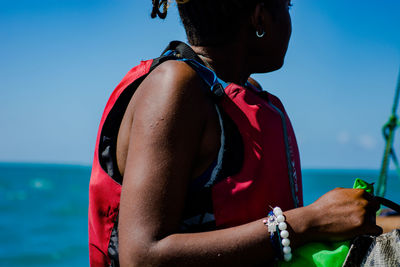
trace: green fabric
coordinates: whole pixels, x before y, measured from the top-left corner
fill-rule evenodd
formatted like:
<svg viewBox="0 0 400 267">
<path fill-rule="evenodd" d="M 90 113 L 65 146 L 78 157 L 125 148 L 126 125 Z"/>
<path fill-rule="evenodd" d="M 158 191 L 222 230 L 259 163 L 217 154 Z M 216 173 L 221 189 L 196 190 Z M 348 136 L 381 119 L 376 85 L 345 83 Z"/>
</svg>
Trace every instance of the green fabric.
<svg viewBox="0 0 400 267">
<path fill-rule="evenodd" d="M 356 179 L 353 186 L 354 189 L 363 189 L 367 192 L 373 195 L 374 193 L 374 189 L 373 184 L 370 184 L 361 179 L 357 178 Z"/>
<path fill-rule="evenodd" d="M 340 242 L 319 242 L 309 243 L 292 251 L 293 258 L 290 262 L 280 261 L 275 266 L 296 266 L 303 267 L 305 266 L 310 267 L 314 266 L 321 267 L 338 267 L 342 266 L 344 262 L 349 251 L 350 241 L 344 241 Z M 366 182 L 358 178 L 354 182 L 353 188 L 358 189 L 363 189 L 372 194 L 374 193 L 373 185 Z"/>
</svg>

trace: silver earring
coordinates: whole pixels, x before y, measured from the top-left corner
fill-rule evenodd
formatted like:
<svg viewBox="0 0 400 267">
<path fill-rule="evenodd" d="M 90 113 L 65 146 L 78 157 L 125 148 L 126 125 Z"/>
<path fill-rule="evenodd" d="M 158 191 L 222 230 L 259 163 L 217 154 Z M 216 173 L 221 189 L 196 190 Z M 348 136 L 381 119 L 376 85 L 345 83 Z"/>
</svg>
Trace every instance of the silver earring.
<svg viewBox="0 0 400 267">
<path fill-rule="evenodd" d="M 259 32 L 257 29 L 256 31 L 256 35 L 259 39 L 260 38 L 264 37 L 265 33 L 264 29 L 261 34 L 260 32 L 259 34 Z"/>
</svg>

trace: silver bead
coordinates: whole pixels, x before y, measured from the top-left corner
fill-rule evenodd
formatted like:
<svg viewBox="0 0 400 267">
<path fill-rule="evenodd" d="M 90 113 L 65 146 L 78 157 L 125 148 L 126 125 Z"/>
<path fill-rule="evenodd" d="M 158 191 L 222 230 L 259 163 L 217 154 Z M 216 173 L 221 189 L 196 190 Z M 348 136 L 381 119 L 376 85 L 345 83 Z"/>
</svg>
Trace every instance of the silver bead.
<svg viewBox="0 0 400 267">
<path fill-rule="evenodd" d="M 284 254 L 288 254 L 291 253 L 291 247 L 289 246 L 287 247 L 283 247 L 283 252 Z"/>
<path fill-rule="evenodd" d="M 285 247 L 289 246 L 290 244 L 290 240 L 286 238 L 285 237 L 282 241 L 282 245 Z"/>
<path fill-rule="evenodd" d="M 287 224 L 285 222 L 280 222 L 282 223 L 279 223 L 278 227 L 280 228 L 278 229 L 282 231 L 287 229 Z"/>
<path fill-rule="evenodd" d="M 287 263 L 288 262 L 292 259 L 292 254 L 290 253 L 288 254 L 284 254 L 284 259 Z"/>
<path fill-rule="evenodd" d="M 289 236 L 289 232 L 286 230 L 284 230 L 280 232 L 281 237 L 284 239 L 288 238 Z"/>
<path fill-rule="evenodd" d="M 278 217 L 277 215 L 277 222 L 280 223 L 285 221 L 285 217 L 283 215 L 279 215 Z"/>
<path fill-rule="evenodd" d="M 273 213 L 277 216 L 284 214 L 283 213 L 281 209 L 282 208 L 276 207 L 273 209 Z"/>
</svg>

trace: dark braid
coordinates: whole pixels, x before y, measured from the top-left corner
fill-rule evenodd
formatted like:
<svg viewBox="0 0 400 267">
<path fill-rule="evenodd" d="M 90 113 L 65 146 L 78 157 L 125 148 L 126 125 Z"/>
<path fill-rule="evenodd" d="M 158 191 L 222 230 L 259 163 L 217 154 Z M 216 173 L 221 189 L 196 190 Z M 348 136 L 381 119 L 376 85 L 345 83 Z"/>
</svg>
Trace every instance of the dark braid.
<svg viewBox="0 0 400 267">
<path fill-rule="evenodd" d="M 159 18 L 164 19 L 165 19 L 167 15 L 168 5 L 168 0 L 152 0 L 153 7 L 151 15 L 151 18 L 154 18 L 158 16 Z M 160 9 L 162 6 L 162 11 L 160 11 Z"/>
</svg>

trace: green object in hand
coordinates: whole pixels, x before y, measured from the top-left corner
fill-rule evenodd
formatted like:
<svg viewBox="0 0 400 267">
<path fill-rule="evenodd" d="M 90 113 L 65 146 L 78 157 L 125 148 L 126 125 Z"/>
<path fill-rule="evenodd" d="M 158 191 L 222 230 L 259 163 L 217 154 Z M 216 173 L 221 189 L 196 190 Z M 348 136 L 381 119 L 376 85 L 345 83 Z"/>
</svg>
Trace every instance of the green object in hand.
<svg viewBox="0 0 400 267">
<path fill-rule="evenodd" d="M 356 179 L 353 186 L 354 189 L 363 189 L 367 192 L 373 195 L 374 193 L 374 189 L 373 184 L 374 183 L 370 184 L 359 178 L 356 178 Z"/>
<path fill-rule="evenodd" d="M 306 266 L 313 267 L 311 266 L 324 267 L 341 267 L 343 264 L 349 251 L 350 241 L 342 241 L 340 242 L 312 242 L 293 250 L 292 253 L 293 257 L 290 262 L 278 261 L 276 266 L 280 266 L 284 267 L 289 266 L 295 266 L 301 267 Z M 373 184 L 370 184 L 361 179 L 357 178 L 354 183 L 353 188 L 356 189 L 364 189 L 367 193 L 373 194 L 374 192 Z"/>
</svg>

